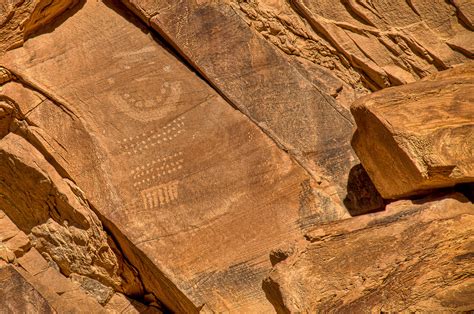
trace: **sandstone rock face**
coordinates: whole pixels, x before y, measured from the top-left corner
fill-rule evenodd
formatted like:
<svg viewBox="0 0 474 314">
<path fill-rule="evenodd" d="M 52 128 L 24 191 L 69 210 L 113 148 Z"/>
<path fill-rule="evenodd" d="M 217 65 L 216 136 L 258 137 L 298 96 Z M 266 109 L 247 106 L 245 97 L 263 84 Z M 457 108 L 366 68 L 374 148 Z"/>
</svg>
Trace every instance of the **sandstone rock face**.
<svg viewBox="0 0 474 314">
<path fill-rule="evenodd" d="M 397 198 L 422 193 L 426 190 L 474 181 L 474 68 L 474 64 L 470 63 L 444 72 L 415 83 L 382 91 L 358 100 L 351 108 L 357 124 L 357 131 L 354 137 L 353 146 L 365 168 L 384 198 Z"/>
<path fill-rule="evenodd" d="M 44 298 L 14 269 L 11 267 L 6 267 L 0 268 L 0 307 L 3 313 L 16 313 L 21 312 L 26 313 L 30 312 L 49 313 L 54 313 L 54 311 Z"/>
<path fill-rule="evenodd" d="M 280 146 L 316 177 L 327 177 L 342 199 L 345 191 L 348 172 L 358 162 L 350 149 L 349 140 L 352 129 L 352 120 L 346 109 L 355 98 L 369 91 L 412 82 L 427 75 L 468 61 L 474 54 L 474 37 L 464 17 L 474 13 L 471 5 L 441 1 L 372 1 L 278 0 L 244 1 L 238 0 L 216 1 L 165 1 L 125 0 L 126 4 L 170 43 L 230 102 L 253 121 Z"/>
<path fill-rule="evenodd" d="M 0 210 L 0 307 L 3 313 L 33 312 L 38 313 L 61 313 L 82 312 L 105 313 L 104 309 L 99 304 L 94 295 L 88 295 L 88 291 L 81 288 L 59 272 L 59 267 L 53 260 L 48 261 L 33 247 L 28 238 L 8 217 L 4 212 Z"/>
<path fill-rule="evenodd" d="M 284 152 L 244 115 L 234 109 L 218 94 L 147 33 L 146 28 L 114 2 L 99 3 L 87 2 L 79 11 L 67 19 L 51 26 L 54 30 L 28 40 L 22 48 L 8 53 L 0 60 L 15 78 L 5 89 L 28 125 L 10 129 L 21 134 L 36 146 L 49 153 L 48 158 L 62 176 L 73 180 L 80 187 L 108 230 L 112 231 L 126 257 L 139 271 L 145 290 L 153 293 L 172 310 L 192 312 L 203 306 L 210 311 L 271 311 L 272 307 L 261 288 L 261 282 L 271 267 L 267 252 L 293 238 L 297 238 L 310 223 L 340 219 L 349 215 L 340 202 L 316 182 L 310 174 Z M 24 94 L 41 94 L 40 99 L 30 102 Z M 9 92 L 17 88 L 23 92 Z"/>
<path fill-rule="evenodd" d="M 305 241 L 294 248 L 295 253 L 277 264 L 264 284 L 268 295 L 279 313 L 292 312 L 395 312 L 468 311 L 474 307 L 474 279 L 471 271 L 474 266 L 472 255 L 473 214 L 474 206 L 460 194 L 453 194 L 437 200 L 429 200 L 417 202 L 401 201 L 390 204 L 385 212 L 368 215 L 325 225 L 308 232 Z"/>
<path fill-rule="evenodd" d="M 28 236 L 0 209 L 0 306 L 2 313 L 32 312 L 37 313 L 121 313 L 125 311 L 129 313 L 160 313 L 161 305 L 154 300 L 155 305 L 147 306 L 137 301 L 126 298 L 120 293 L 111 293 L 112 288 L 108 287 L 91 277 L 81 276 L 75 273 L 67 277 L 65 273 L 46 251 L 41 254 L 34 246 L 38 247 L 35 238 L 31 242 Z M 97 267 L 90 259 L 80 256 L 74 256 L 65 254 L 61 252 L 59 256 L 68 258 L 75 262 L 89 263 L 88 268 Z M 70 239 L 58 239 L 58 249 L 64 249 L 64 246 L 73 246 L 78 244 Z M 57 230 L 49 234 L 53 238 L 68 233 Z M 121 300 L 120 307 L 117 307 L 117 299 Z"/>
<path fill-rule="evenodd" d="M 328 93 L 330 83 L 315 82 L 307 77 L 308 70 L 302 65 L 297 66 L 290 63 L 288 59 L 257 33 L 250 28 L 229 3 L 214 1 L 167 1 L 153 2 L 137 0 L 125 2 L 165 38 L 234 106 L 246 115 L 282 148 L 286 151 L 319 180 L 319 176 L 327 176 L 343 188 L 346 179 L 346 175 L 354 159 L 349 142 L 352 131 L 352 122 L 348 110 L 342 106 Z M 340 82 L 334 90 L 342 88 Z M 318 74 L 325 73 L 322 69 Z"/>
<path fill-rule="evenodd" d="M 473 8 L 466 5 L 456 5 L 447 1 L 404 1 L 400 0 L 392 1 L 332 1 L 294 0 L 290 1 L 315 30 L 323 36 L 340 55 L 344 56 L 354 69 L 362 73 L 363 80 L 373 89 L 408 83 L 435 71 L 442 70 L 467 61 L 472 56 L 474 40 L 470 31 L 471 26 L 465 24 L 461 17 L 465 14 L 472 14 Z M 461 38 L 466 38 L 459 47 L 455 43 Z"/>
<path fill-rule="evenodd" d="M 459 194 L 448 194 L 436 199 L 389 203 L 387 212 L 339 221 L 382 209 L 391 201 L 382 199 L 414 194 L 471 180 L 472 147 L 467 139 L 472 133 L 471 65 L 459 66 L 473 57 L 473 7 L 468 0 L 434 1 L 222 0 L 164 0 L 38 1 L 7 1 L 0 5 L 0 293 L 21 293 L 24 300 L 0 300 L 0 305 L 13 311 L 30 311 L 26 301 L 46 312 L 136 313 L 195 312 L 250 313 L 387 310 L 462 311 L 472 309 L 473 292 L 470 232 L 472 206 Z M 376 90 L 427 78 L 404 87 L 406 99 L 389 89 L 367 97 L 374 105 L 359 102 L 354 110 L 359 130 L 353 143 L 361 157 L 362 166 L 350 145 L 355 124 L 349 110 L 351 102 Z M 387 156 L 367 151 L 372 135 L 381 151 L 388 145 Z M 389 163 L 403 154 L 406 147 L 417 148 L 395 168 Z M 382 122 L 394 120 L 394 129 L 373 135 Z M 407 184 L 391 183 L 390 173 L 405 173 Z M 469 196 L 469 185 L 455 188 Z M 418 111 L 435 113 L 403 118 Z M 384 178 L 373 175 L 387 167 Z"/>
</svg>

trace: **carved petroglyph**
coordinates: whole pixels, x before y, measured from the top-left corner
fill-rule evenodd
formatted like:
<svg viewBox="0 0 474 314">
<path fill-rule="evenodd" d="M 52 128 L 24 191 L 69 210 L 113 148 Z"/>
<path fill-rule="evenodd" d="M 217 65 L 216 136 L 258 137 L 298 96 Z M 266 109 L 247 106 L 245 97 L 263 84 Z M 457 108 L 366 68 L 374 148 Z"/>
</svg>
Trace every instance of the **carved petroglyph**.
<svg viewBox="0 0 474 314">
<path fill-rule="evenodd" d="M 159 90 L 158 94 L 150 99 L 141 96 L 137 94 L 132 95 L 128 93 L 124 93 L 119 96 L 122 100 L 136 109 L 141 110 L 148 110 L 157 108 L 157 104 L 162 104 L 170 101 L 177 102 L 181 98 L 182 92 L 181 82 L 164 82 Z M 141 82 L 146 81 L 148 78 L 139 78 L 135 81 Z"/>
<path fill-rule="evenodd" d="M 183 168 L 184 159 L 182 157 L 184 152 L 177 152 L 177 153 L 156 159 L 150 162 L 145 165 L 137 167 L 131 171 L 130 175 L 135 181 L 133 185 L 137 190 L 155 183 L 158 182 L 167 176 L 171 175 L 175 173 Z"/>
<path fill-rule="evenodd" d="M 134 156 L 145 152 L 147 156 L 153 156 L 153 159 L 141 156 L 140 159 L 149 161 L 141 164 L 130 170 L 129 175 L 133 182 L 133 186 L 138 196 L 141 200 L 141 205 L 146 210 L 162 207 L 170 204 L 178 200 L 178 185 L 177 176 L 179 172 L 184 166 L 184 153 L 177 150 L 166 155 L 156 157 L 156 152 L 164 150 L 169 152 L 175 146 L 169 146 L 165 149 L 157 148 L 161 145 L 170 144 L 180 135 L 184 133 L 184 116 L 177 118 L 160 128 L 144 132 L 143 133 L 125 138 L 118 142 L 123 153 L 129 154 Z"/>
<path fill-rule="evenodd" d="M 143 201 L 143 205 L 145 209 L 151 209 L 160 207 L 171 203 L 178 200 L 178 181 L 175 180 L 170 182 L 149 188 L 141 191 L 141 196 Z"/>
<path fill-rule="evenodd" d="M 160 145 L 172 142 L 175 139 L 184 132 L 184 117 L 180 117 L 175 119 L 171 122 L 166 125 L 159 130 L 152 130 L 133 136 L 125 138 L 118 142 L 124 152 L 130 155 L 139 153 L 156 147 Z"/>
<path fill-rule="evenodd" d="M 142 166 L 136 168 L 130 173 L 135 182 L 133 184 L 134 188 L 140 193 L 145 210 L 162 207 L 178 200 L 178 181 L 175 180 L 162 183 L 163 181 L 172 179 L 183 167 L 184 161 L 182 152 L 178 152 L 171 155 L 156 159 Z"/>
</svg>

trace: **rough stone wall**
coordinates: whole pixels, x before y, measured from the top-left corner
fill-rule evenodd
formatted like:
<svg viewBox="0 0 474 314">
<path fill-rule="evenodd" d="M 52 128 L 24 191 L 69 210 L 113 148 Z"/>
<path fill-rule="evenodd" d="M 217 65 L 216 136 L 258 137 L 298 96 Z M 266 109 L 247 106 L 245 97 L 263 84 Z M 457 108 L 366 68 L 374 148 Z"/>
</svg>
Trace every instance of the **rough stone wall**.
<svg viewBox="0 0 474 314">
<path fill-rule="evenodd" d="M 0 308 L 28 311 L 27 301 L 48 312 L 84 311 L 97 312 L 241 312 L 394 311 L 471 310 L 472 282 L 469 234 L 472 204 L 456 190 L 471 198 L 474 151 L 472 147 L 472 75 L 474 6 L 470 0 L 412 0 L 408 1 L 356 0 L 165 0 L 41 1 L 5 1 L 0 4 L 0 255 Z M 20 300 L 1 299 L 12 291 L 23 296 Z M 406 144 L 420 148 L 406 153 Z"/>
</svg>

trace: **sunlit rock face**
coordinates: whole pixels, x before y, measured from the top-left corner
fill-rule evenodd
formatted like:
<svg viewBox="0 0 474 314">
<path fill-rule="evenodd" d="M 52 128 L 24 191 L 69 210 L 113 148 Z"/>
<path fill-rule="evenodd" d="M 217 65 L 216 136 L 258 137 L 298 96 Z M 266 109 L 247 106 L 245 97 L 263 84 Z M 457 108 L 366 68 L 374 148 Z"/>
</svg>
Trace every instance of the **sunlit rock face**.
<svg viewBox="0 0 474 314">
<path fill-rule="evenodd" d="M 472 199 L 473 131 L 472 69 L 474 8 L 469 1 L 403 1 L 225 0 L 144 1 L 140 0 L 64 1 L 8 1 L 0 5 L 0 307 L 13 312 L 30 311 L 32 306 L 46 313 L 80 311 L 116 313 L 207 312 L 254 313 L 340 311 L 464 311 L 474 308 L 468 269 L 472 268 L 468 238 L 473 206 L 463 194 Z M 11 293 L 23 295 L 12 301 Z"/>
</svg>

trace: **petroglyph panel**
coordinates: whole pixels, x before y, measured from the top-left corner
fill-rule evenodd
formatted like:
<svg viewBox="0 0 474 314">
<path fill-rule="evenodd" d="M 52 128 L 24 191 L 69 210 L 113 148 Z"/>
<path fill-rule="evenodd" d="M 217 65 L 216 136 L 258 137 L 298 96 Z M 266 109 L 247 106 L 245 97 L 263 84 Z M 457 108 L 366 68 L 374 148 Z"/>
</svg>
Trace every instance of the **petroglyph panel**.
<svg viewBox="0 0 474 314">
<path fill-rule="evenodd" d="M 175 180 L 168 183 L 163 184 L 146 189 L 141 191 L 141 195 L 143 202 L 144 209 L 152 209 L 164 206 L 178 200 L 178 181 Z"/>
<path fill-rule="evenodd" d="M 11 51 L 5 62 L 16 73 L 32 80 L 62 101 L 81 119 L 73 120 L 84 123 L 85 134 L 75 132 L 80 127 L 63 128 L 55 119 L 62 116 L 42 105 L 29 117 L 57 142 L 65 146 L 63 150 L 51 150 L 52 155 L 81 188 L 101 215 L 120 230 L 134 264 L 140 272 L 146 289 L 154 293 L 174 312 L 195 312 L 203 303 L 212 312 L 270 312 L 272 308 L 261 288 L 261 283 L 271 266 L 268 257 L 269 249 L 301 236 L 298 227 L 300 186 L 307 173 L 297 165 L 246 117 L 232 107 L 203 80 L 150 36 L 128 21 L 127 14 L 121 15 L 101 1 L 85 1 L 83 7 L 53 30 L 30 39 L 24 49 Z M 331 201 L 321 202 L 323 212 L 329 217 L 337 217 Z M 242 277 L 244 284 L 238 284 L 225 270 L 242 265 L 243 271 L 238 271 L 235 278 Z M 214 274 L 212 280 L 199 280 L 199 289 L 192 288 L 202 274 Z M 181 84 L 182 91 L 173 96 L 173 84 Z M 251 276 L 245 273 L 247 265 L 250 269 Z"/>
<path fill-rule="evenodd" d="M 138 93 L 134 94 L 124 93 L 120 95 L 120 98 L 135 109 L 140 111 L 149 110 L 155 110 L 158 104 L 165 103 L 172 100 L 174 102 L 179 101 L 182 91 L 181 83 L 179 81 L 175 82 L 166 82 L 168 81 L 162 83 L 161 87 L 159 90 L 159 94 L 155 96 L 151 100 Z M 141 83 L 139 84 L 143 84 L 145 80 L 148 80 L 148 78 L 139 78 L 134 80 Z"/>
<path fill-rule="evenodd" d="M 176 173 L 183 168 L 184 160 L 182 151 L 167 156 L 158 158 L 144 165 L 137 167 L 130 172 L 131 176 L 134 180 L 133 186 L 138 190 L 148 187 L 158 182 L 171 175 Z"/>
<path fill-rule="evenodd" d="M 157 104 L 164 103 L 170 100 L 174 101 L 179 100 L 182 92 L 181 83 L 179 82 L 163 82 L 159 91 L 159 95 L 155 96 L 152 100 L 147 99 L 141 95 L 132 95 L 125 93 L 121 95 L 122 100 L 123 100 L 136 109 L 141 110 L 156 110 Z M 140 79 L 140 78 L 135 81 L 143 83 L 147 78 Z"/>
<path fill-rule="evenodd" d="M 175 119 L 163 127 L 158 130 L 152 130 L 133 136 L 125 138 L 118 142 L 121 148 L 126 154 L 130 155 L 140 153 L 164 144 L 173 142 L 177 137 L 185 131 L 184 128 L 184 116 Z"/>
</svg>

